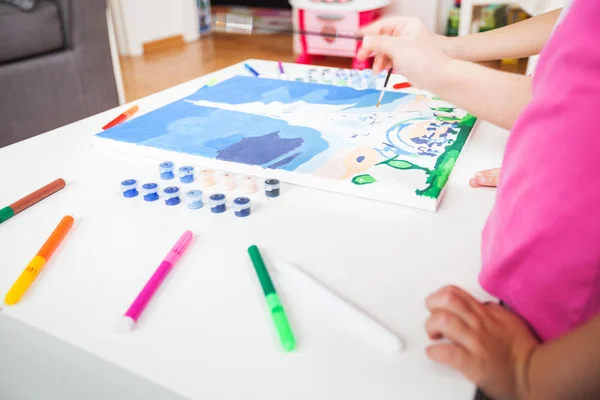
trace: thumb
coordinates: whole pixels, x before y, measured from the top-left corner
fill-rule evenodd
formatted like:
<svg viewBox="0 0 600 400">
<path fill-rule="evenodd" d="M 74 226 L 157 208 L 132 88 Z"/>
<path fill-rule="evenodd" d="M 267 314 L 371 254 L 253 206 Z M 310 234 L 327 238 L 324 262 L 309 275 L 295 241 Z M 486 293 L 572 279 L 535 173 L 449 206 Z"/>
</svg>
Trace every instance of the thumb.
<svg viewBox="0 0 600 400">
<path fill-rule="evenodd" d="M 357 55 L 357 58 L 362 60 L 367 58 L 373 53 L 382 53 L 386 55 L 391 59 L 394 60 L 393 53 L 397 50 L 398 44 L 398 38 L 393 36 L 383 35 L 378 35 L 376 36 L 365 36 L 363 39 L 362 45 Z"/>
</svg>

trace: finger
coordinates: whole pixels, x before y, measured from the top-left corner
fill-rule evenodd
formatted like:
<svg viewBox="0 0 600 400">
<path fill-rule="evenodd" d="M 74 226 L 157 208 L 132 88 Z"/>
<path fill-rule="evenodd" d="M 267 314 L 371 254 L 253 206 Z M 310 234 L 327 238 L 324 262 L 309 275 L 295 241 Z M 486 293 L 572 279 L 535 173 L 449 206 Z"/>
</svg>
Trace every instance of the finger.
<svg viewBox="0 0 600 400">
<path fill-rule="evenodd" d="M 465 322 L 452 313 L 447 311 L 441 311 L 435 310 L 426 322 L 426 332 L 430 338 L 444 338 L 468 349 L 474 348 L 475 337 L 473 332 L 468 327 Z"/>
<path fill-rule="evenodd" d="M 382 71 L 386 69 L 390 63 L 389 57 L 384 54 L 380 53 L 376 55 L 373 65 L 373 74 L 377 75 Z"/>
<path fill-rule="evenodd" d="M 483 186 L 479 184 L 476 178 L 471 178 L 469 181 L 469 185 L 474 188 L 478 188 Z"/>
<path fill-rule="evenodd" d="M 382 53 L 392 59 L 395 50 L 397 38 L 390 36 L 380 35 L 378 36 L 366 36 L 363 40 L 362 45 L 357 54 L 357 59 L 362 60 L 368 58 L 369 54 L 374 53 Z"/>
<path fill-rule="evenodd" d="M 446 365 L 462 372 L 468 363 L 470 357 L 468 352 L 463 348 L 455 344 L 443 343 L 430 345 L 426 350 L 426 354 L 431 360 L 441 364 Z"/>
<path fill-rule="evenodd" d="M 479 186 L 492 187 L 497 187 L 500 175 L 500 171 L 499 167 L 494 169 L 484 170 L 479 172 L 475 174 L 475 179 Z"/>
<path fill-rule="evenodd" d="M 366 26 L 359 31 L 359 34 L 363 36 L 376 35 L 381 34 L 383 30 L 393 31 L 397 25 L 401 27 L 405 25 L 407 18 L 405 17 L 393 16 L 389 16 L 380 19 Z"/>
<path fill-rule="evenodd" d="M 481 324 L 481 320 L 485 318 L 485 311 L 481 303 L 467 292 L 455 286 L 448 286 L 443 288 L 431 295 L 426 300 L 426 306 L 430 311 L 443 310 L 450 312 L 454 314 L 465 322 L 469 326 L 473 328 L 479 328 Z"/>
</svg>

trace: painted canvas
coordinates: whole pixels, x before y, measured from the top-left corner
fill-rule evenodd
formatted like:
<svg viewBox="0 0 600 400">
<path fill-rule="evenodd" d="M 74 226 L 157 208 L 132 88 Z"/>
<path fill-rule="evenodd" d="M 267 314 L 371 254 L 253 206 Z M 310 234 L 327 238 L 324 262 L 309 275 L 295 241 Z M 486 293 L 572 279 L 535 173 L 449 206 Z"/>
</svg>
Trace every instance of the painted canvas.
<svg viewBox="0 0 600 400">
<path fill-rule="evenodd" d="M 474 125 L 476 118 L 435 97 L 425 93 L 388 92 L 379 108 L 375 108 L 380 92 L 372 89 L 358 90 L 349 87 L 241 76 L 236 76 L 210 87 L 204 87 L 192 95 L 96 135 L 94 141 L 99 145 L 200 166 L 265 177 L 274 177 L 286 182 L 435 211 L 442 196 L 447 180 Z"/>
</svg>

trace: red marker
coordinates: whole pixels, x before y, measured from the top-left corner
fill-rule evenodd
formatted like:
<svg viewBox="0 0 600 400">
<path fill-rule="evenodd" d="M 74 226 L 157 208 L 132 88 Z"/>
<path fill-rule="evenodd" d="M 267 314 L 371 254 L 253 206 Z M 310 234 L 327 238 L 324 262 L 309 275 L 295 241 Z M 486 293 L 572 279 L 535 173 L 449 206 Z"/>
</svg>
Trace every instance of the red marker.
<svg viewBox="0 0 600 400">
<path fill-rule="evenodd" d="M 400 83 L 394 84 L 393 88 L 396 89 L 403 89 L 412 87 L 412 85 L 408 82 L 403 82 L 405 83 Z"/>
<path fill-rule="evenodd" d="M 106 130 L 123 122 L 133 115 L 134 114 L 140 109 L 137 105 L 132 107 L 126 111 L 110 122 L 101 129 Z"/>
</svg>

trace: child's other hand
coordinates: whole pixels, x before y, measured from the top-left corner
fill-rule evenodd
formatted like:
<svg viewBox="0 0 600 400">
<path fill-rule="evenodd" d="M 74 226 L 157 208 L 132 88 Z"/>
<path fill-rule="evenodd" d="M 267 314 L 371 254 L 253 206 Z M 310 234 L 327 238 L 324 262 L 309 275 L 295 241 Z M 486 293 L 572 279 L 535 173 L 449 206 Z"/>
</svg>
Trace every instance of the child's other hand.
<svg viewBox="0 0 600 400">
<path fill-rule="evenodd" d="M 471 187 L 477 188 L 480 187 L 497 187 L 500 175 L 500 168 L 496 168 L 494 169 L 484 170 L 476 173 L 474 177 L 470 179 L 469 183 Z"/>
<path fill-rule="evenodd" d="M 381 19 L 363 29 L 361 33 L 364 37 L 362 46 L 357 55 L 358 59 L 363 60 L 369 57 L 372 53 L 376 53 L 373 69 L 376 74 L 393 65 L 394 69 L 406 76 L 413 86 L 420 88 L 428 88 L 432 79 L 438 75 L 438 71 L 442 70 L 447 62 L 451 60 L 440 48 L 435 36 L 427 28 L 422 21 L 417 18 L 401 17 L 396 16 Z"/>
<path fill-rule="evenodd" d="M 432 344 L 427 350 L 428 357 L 436 362 L 447 365 L 459 371 L 468 379 L 484 390 L 486 394 L 496 399 L 521 399 L 527 391 L 525 378 L 529 360 L 538 343 L 529 329 L 521 319 L 498 304 L 480 302 L 468 293 L 454 286 L 448 286 L 429 296 L 425 302 L 431 313 L 425 327 L 430 338 L 436 340 L 445 339 L 449 342 Z"/>
</svg>

